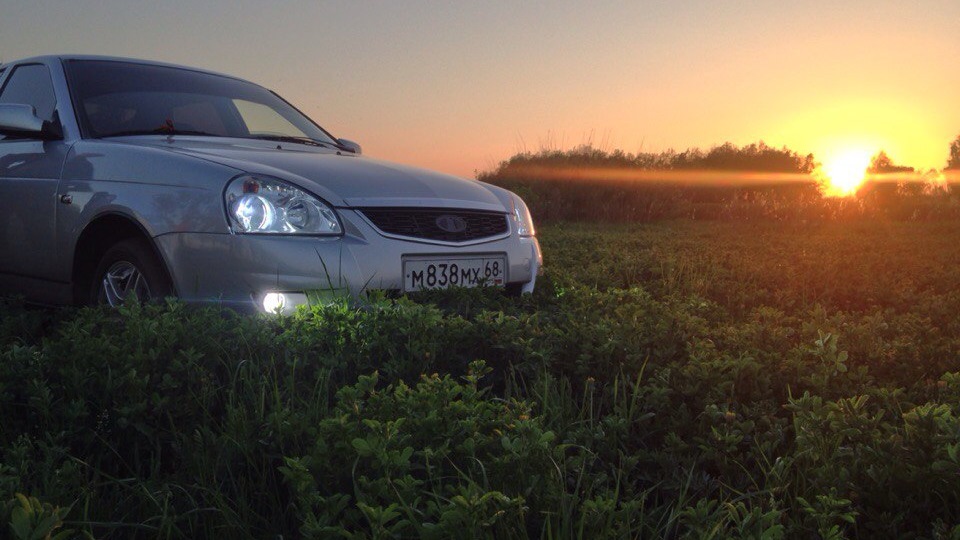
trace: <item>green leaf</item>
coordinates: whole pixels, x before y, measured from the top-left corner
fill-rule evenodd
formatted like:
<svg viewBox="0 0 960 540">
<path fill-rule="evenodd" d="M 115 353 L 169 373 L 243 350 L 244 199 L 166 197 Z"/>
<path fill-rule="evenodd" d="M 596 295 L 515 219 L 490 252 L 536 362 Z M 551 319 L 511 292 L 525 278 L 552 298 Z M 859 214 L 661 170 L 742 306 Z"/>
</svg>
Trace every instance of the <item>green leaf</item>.
<svg viewBox="0 0 960 540">
<path fill-rule="evenodd" d="M 953 462 L 942 460 L 935 460 L 931 465 L 931 469 L 935 472 L 941 473 L 950 471 L 956 468 Z"/>
<path fill-rule="evenodd" d="M 16 493 L 15 498 L 20 502 L 21 506 L 24 510 L 31 511 L 32 507 L 30 502 L 26 496 L 20 493 Z"/>
<path fill-rule="evenodd" d="M 362 456 L 368 456 L 372 454 L 372 448 L 368 441 L 364 439 L 360 438 L 356 438 L 351 441 L 353 446 L 358 452 Z"/>
<path fill-rule="evenodd" d="M 11 513 L 11 521 L 10 525 L 16 535 L 17 538 L 21 540 L 29 540 L 31 529 L 30 522 L 32 513 L 22 507 L 15 507 Z"/>
<path fill-rule="evenodd" d="M 71 529 L 67 529 L 60 532 L 52 537 L 50 540 L 66 540 L 72 537 L 75 531 Z"/>
<path fill-rule="evenodd" d="M 57 527 L 60 522 L 59 516 L 56 512 L 41 520 L 34 528 L 31 538 L 31 540 L 40 540 L 52 533 Z"/>
</svg>

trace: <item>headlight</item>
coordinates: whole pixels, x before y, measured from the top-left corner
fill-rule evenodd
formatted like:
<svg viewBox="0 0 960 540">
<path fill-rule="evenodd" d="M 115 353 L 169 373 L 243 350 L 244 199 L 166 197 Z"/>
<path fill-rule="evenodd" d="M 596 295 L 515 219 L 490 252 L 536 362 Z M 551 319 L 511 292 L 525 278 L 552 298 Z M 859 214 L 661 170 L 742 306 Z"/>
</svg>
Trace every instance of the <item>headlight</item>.
<svg viewBox="0 0 960 540">
<path fill-rule="evenodd" d="M 231 228 L 235 233 L 329 235 L 341 235 L 342 229 L 339 220 L 333 209 L 312 195 L 288 183 L 271 177 L 245 175 L 232 179 L 225 192 L 225 205 Z"/>
<path fill-rule="evenodd" d="M 512 201 L 512 218 L 516 221 L 518 229 L 518 235 L 527 237 L 535 236 L 535 230 L 531 214 L 523 201 L 517 196 L 513 194 Z"/>
</svg>

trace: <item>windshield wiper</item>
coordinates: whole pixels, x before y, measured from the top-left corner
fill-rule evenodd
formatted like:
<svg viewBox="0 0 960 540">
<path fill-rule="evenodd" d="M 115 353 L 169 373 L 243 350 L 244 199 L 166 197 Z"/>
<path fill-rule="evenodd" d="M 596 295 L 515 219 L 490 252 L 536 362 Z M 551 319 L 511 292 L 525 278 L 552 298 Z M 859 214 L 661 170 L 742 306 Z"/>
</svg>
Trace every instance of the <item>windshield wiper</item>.
<svg viewBox="0 0 960 540">
<path fill-rule="evenodd" d="M 122 131 L 101 136 L 98 138 L 104 138 L 125 136 L 148 135 L 159 135 L 168 136 L 183 135 L 219 137 L 225 137 L 223 135 L 196 130 L 186 130 L 176 129 L 160 128 L 152 130 L 146 129 Z"/>
<path fill-rule="evenodd" d="M 200 136 L 223 137 L 233 137 L 229 135 L 224 135 L 195 130 L 173 129 L 164 126 L 153 130 L 145 129 L 131 130 L 112 133 L 98 137 L 102 138 L 143 135 L 157 135 L 168 136 L 185 135 Z M 301 144 L 326 148 L 329 147 L 327 143 L 323 143 L 308 137 L 281 135 L 251 135 L 247 137 L 236 137 Z"/>
<path fill-rule="evenodd" d="M 328 145 L 307 137 L 280 135 L 251 135 L 250 138 L 271 141 L 295 143 L 328 148 Z"/>
</svg>

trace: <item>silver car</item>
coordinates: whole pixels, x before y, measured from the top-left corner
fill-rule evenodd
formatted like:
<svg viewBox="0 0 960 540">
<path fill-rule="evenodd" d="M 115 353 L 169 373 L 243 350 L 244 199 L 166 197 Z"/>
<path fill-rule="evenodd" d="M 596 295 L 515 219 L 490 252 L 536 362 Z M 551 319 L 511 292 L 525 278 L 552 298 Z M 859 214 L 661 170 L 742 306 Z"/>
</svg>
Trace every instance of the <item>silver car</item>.
<svg viewBox="0 0 960 540">
<path fill-rule="evenodd" d="M 250 82 L 193 68 L 129 59 L 82 56 L 43 56 L 0 65 L 0 293 L 25 295 L 31 301 L 56 304 L 116 303 L 133 294 L 142 301 L 173 295 L 190 302 L 287 312 L 324 295 L 358 295 L 373 289 L 403 292 L 446 287 L 500 286 L 514 293 L 532 292 L 542 260 L 530 214 L 519 196 L 495 186 L 363 157 L 358 144 L 334 137 L 278 95 Z"/>
</svg>

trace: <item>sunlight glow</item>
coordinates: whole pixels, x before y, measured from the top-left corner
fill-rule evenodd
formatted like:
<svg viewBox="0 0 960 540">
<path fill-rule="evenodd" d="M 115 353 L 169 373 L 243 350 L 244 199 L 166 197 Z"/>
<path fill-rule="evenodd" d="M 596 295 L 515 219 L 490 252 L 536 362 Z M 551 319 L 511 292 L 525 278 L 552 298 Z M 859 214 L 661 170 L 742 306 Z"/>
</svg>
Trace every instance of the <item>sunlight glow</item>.
<svg viewBox="0 0 960 540">
<path fill-rule="evenodd" d="M 843 197 L 853 195 L 865 181 L 867 170 L 870 165 L 872 153 L 868 150 L 858 149 L 849 149 L 841 152 L 832 157 L 823 165 L 821 183 L 825 196 Z"/>
</svg>

